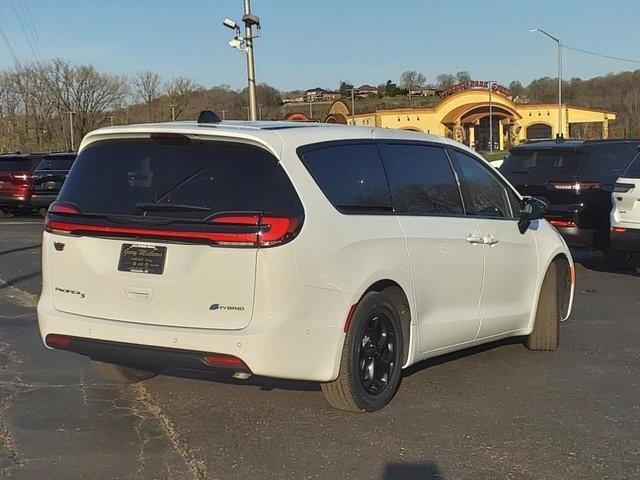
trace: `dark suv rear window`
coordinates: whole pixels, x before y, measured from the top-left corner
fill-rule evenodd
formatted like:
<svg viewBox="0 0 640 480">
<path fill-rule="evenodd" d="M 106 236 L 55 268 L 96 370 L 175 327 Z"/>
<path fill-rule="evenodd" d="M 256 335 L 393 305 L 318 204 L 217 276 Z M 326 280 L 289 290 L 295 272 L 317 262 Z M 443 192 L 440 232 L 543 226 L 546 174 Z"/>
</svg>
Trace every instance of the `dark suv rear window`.
<svg viewBox="0 0 640 480">
<path fill-rule="evenodd" d="M 628 178 L 640 179 L 640 154 L 638 154 L 631 163 L 626 170 L 621 176 Z"/>
<path fill-rule="evenodd" d="M 500 171 L 504 174 L 577 174 L 581 158 L 584 156 L 575 151 L 566 149 L 550 150 L 536 150 L 524 149 L 514 151 L 508 154 L 503 163 L 500 167 Z"/>
<path fill-rule="evenodd" d="M 38 159 L 34 159 L 30 157 L 0 157 L 0 172 L 23 171 L 29 171 L 33 170 L 35 166 L 38 162 Z"/>
<path fill-rule="evenodd" d="M 59 196 L 59 200 L 76 204 L 84 214 L 127 215 L 147 215 L 196 220 L 202 220 L 220 213 L 262 212 L 288 216 L 299 216 L 303 211 L 294 189 L 276 158 L 262 148 L 237 143 L 206 141 L 194 141 L 171 143 L 143 139 L 100 141 L 87 147 L 78 155 L 74 167 Z M 147 204 L 176 205 L 201 207 L 201 210 L 143 210 Z"/>
<path fill-rule="evenodd" d="M 36 168 L 36 170 L 46 170 L 51 171 L 53 170 L 68 171 L 71 167 L 75 159 L 75 155 L 71 156 L 51 156 L 43 157 L 40 162 Z"/>
<path fill-rule="evenodd" d="M 340 211 L 346 213 L 364 213 L 379 210 L 392 211 L 389 189 L 385 173 L 377 146 L 371 142 L 360 144 L 340 144 L 309 149 L 305 148 L 300 152 L 303 160 L 314 179 L 330 202 Z"/>
</svg>

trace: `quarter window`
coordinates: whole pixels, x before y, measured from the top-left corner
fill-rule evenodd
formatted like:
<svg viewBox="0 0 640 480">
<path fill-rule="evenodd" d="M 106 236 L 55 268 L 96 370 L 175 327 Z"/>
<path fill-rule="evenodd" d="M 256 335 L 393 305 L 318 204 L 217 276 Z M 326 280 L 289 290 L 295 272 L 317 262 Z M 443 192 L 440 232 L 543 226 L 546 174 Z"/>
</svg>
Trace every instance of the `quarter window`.
<svg viewBox="0 0 640 480">
<path fill-rule="evenodd" d="M 303 152 L 302 157 L 312 176 L 330 202 L 340 211 L 344 213 L 361 213 L 372 212 L 376 210 L 391 211 L 391 204 L 388 186 L 382 162 L 376 145 L 372 143 L 364 144 L 348 144 L 328 146 Z"/>
<path fill-rule="evenodd" d="M 388 179 L 395 212 L 419 215 L 463 215 L 463 207 L 457 183 L 444 148 L 424 145 L 406 144 L 384 144 L 383 149 L 383 160 Z"/>
<path fill-rule="evenodd" d="M 477 216 L 503 218 L 513 218 L 515 213 L 512 209 L 509 200 L 509 193 L 493 172 L 489 171 L 488 167 L 483 166 L 478 160 L 470 155 L 455 150 L 455 157 L 465 198 L 467 214 Z"/>
</svg>

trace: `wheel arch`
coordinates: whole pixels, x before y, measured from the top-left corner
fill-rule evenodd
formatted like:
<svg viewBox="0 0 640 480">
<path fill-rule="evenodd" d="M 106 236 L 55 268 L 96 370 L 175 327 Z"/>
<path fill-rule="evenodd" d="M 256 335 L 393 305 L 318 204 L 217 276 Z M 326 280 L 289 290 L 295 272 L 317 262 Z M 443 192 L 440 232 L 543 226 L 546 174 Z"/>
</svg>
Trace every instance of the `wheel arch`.
<svg viewBox="0 0 640 480">
<path fill-rule="evenodd" d="M 530 320 L 529 331 L 533 329 L 536 316 L 544 279 L 549 268 L 556 268 L 557 274 L 557 284 L 558 304 L 560 308 L 560 320 L 566 320 L 569 316 L 572 308 L 575 285 L 575 268 L 571 256 L 566 252 L 560 251 L 554 253 L 544 265 L 545 268 L 540 270 L 541 274 L 540 281 L 536 293 L 534 307 L 532 310 L 532 315 Z"/>
<path fill-rule="evenodd" d="M 402 326 L 403 340 L 403 366 L 406 366 L 410 358 L 412 358 L 411 351 L 413 337 L 412 332 L 412 313 L 409 298 L 401 285 L 395 281 L 390 279 L 383 279 L 375 282 L 366 289 L 359 298 L 358 303 L 367 293 L 372 292 L 384 293 L 392 300 L 398 309 L 400 316 L 400 321 Z"/>
</svg>

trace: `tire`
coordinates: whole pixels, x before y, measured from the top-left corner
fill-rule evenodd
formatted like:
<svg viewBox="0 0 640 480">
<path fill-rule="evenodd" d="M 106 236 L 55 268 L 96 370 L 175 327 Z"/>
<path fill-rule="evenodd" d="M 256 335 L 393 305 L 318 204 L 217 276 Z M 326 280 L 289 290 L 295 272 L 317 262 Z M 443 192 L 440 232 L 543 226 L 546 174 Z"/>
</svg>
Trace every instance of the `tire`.
<svg viewBox="0 0 640 480">
<path fill-rule="evenodd" d="M 622 250 L 616 250 L 608 249 L 603 252 L 606 263 L 611 267 L 620 270 L 632 270 L 634 267 L 630 253 Z"/>
<path fill-rule="evenodd" d="M 368 292 L 360 301 L 354 313 L 345 340 L 337 379 L 331 382 L 320 384 L 327 403 L 338 409 L 353 412 L 372 412 L 383 408 L 393 397 L 400 383 L 404 344 L 400 316 L 394 303 L 386 296 L 377 292 Z"/>
<path fill-rule="evenodd" d="M 526 337 L 525 344 L 528 349 L 535 351 L 556 351 L 559 341 L 559 324 L 560 316 L 558 304 L 557 275 L 557 268 L 555 263 L 552 263 L 549 268 L 545 276 L 541 289 L 533 330 L 531 334 Z"/>
<path fill-rule="evenodd" d="M 140 382 L 156 376 L 156 372 L 137 369 L 136 368 L 113 364 L 92 360 L 92 363 L 94 367 L 104 379 L 117 383 L 131 384 Z"/>
</svg>

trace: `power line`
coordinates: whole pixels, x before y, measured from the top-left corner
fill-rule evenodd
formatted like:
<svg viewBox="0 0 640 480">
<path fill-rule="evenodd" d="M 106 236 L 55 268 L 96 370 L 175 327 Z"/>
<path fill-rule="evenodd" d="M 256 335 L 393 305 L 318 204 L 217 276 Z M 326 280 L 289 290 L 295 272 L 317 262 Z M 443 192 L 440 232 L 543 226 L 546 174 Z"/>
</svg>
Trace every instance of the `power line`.
<svg viewBox="0 0 640 480">
<path fill-rule="evenodd" d="M 565 45 L 566 44 L 562 44 L 562 47 L 566 49 L 594 56 L 610 59 L 631 63 L 640 64 L 640 60 L 631 59 L 619 57 L 603 54 L 582 49 Z"/>
<path fill-rule="evenodd" d="M 30 50 L 36 63 L 39 63 L 39 57 L 35 50 L 34 45 L 29 35 L 25 26 L 25 23 L 21 17 L 21 15 L 14 0 L 12 0 L 11 4 L 17 20 L 20 27 Z"/>
</svg>

